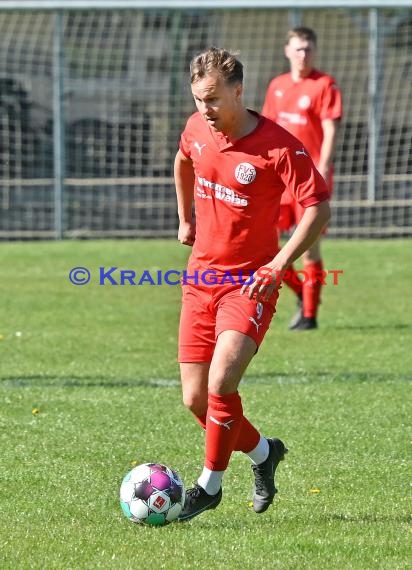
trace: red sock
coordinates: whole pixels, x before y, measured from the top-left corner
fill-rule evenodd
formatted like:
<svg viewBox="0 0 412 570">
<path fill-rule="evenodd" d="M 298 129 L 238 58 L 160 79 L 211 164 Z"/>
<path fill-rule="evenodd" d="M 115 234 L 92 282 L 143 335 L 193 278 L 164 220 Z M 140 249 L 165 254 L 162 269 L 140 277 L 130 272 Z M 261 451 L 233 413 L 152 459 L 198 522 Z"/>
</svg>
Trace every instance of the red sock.
<svg viewBox="0 0 412 570">
<path fill-rule="evenodd" d="M 302 297 L 303 283 L 292 264 L 285 273 L 285 276 L 282 281 L 290 288 L 293 290 L 296 295 Z"/>
<path fill-rule="evenodd" d="M 305 281 L 303 285 L 303 313 L 304 317 L 316 317 L 320 302 L 321 290 L 325 275 L 323 269 L 322 259 L 318 261 L 313 263 L 304 264 L 305 277 Z"/>
<path fill-rule="evenodd" d="M 194 416 L 196 420 L 203 429 L 206 430 L 206 414 L 202 416 L 198 416 L 194 414 Z"/>
<path fill-rule="evenodd" d="M 260 434 L 257 429 L 253 426 L 245 416 L 243 416 L 240 431 L 233 451 L 240 451 L 244 453 L 248 453 L 254 449 L 258 445 L 260 438 Z M 203 429 L 206 430 L 206 415 L 202 416 L 195 416 L 196 420 Z"/>
<path fill-rule="evenodd" d="M 206 422 L 206 440 L 205 467 L 213 471 L 223 471 L 227 468 L 230 457 L 235 447 L 241 428 L 243 415 L 243 411 L 241 399 L 237 392 L 232 394 L 218 395 L 209 393 L 208 400 L 208 406 Z"/>
<path fill-rule="evenodd" d="M 240 451 L 244 453 L 248 453 L 254 449 L 258 445 L 260 438 L 260 434 L 257 429 L 253 426 L 245 416 L 243 416 L 243 419 L 240 432 L 235 445 L 234 451 Z"/>
</svg>

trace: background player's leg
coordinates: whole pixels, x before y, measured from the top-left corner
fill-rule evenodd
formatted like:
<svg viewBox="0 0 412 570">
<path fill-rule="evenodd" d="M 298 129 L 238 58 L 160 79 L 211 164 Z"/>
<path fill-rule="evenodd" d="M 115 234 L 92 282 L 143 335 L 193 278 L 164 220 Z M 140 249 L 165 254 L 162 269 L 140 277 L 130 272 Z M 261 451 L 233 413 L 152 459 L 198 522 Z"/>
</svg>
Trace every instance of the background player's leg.
<svg viewBox="0 0 412 570">
<path fill-rule="evenodd" d="M 292 289 L 296 296 L 297 311 L 289 323 L 289 329 L 294 330 L 298 326 L 302 319 L 303 315 L 303 281 L 296 272 L 294 265 L 292 264 L 288 269 L 286 276 L 283 281 L 288 287 Z"/>
<path fill-rule="evenodd" d="M 289 328 L 293 330 L 301 320 L 303 315 L 303 285 L 302 281 L 296 273 L 294 265 L 292 263 L 289 267 L 283 279 L 283 283 L 291 289 L 295 294 L 297 298 L 297 304 L 298 310 L 289 323 Z M 280 210 L 278 224 L 278 236 L 280 241 L 283 232 L 290 232 L 296 224 L 296 215 L 295 210 L 296 206 L 293 205 L 292 198 L 289 203 L 280 204 Z"/>
<path fill-rule="evenodd" d="M 319 237 L 312 247 L 303 254 L 302 258 L 303 264 L 303 268 L 305 272 L 305 281 L 303 285 L 303 318 L 300 324 L 293 330 L 308 330 L 317 328 L 317 318 L 318 310 L 321 300 L 322 279 L 318 277 L 323 272 L 323 265 L 320 248 L 320 242 L 321 238 Z"/>
<path fill-rule="evenodd" d="M 299 297 L 302 298 L 303 285 L 302 281 L 298 274 L 296 274 L 296 269 L 292 263 L 289 267 L 282 281 L 284 283 Z"/>
</svg>

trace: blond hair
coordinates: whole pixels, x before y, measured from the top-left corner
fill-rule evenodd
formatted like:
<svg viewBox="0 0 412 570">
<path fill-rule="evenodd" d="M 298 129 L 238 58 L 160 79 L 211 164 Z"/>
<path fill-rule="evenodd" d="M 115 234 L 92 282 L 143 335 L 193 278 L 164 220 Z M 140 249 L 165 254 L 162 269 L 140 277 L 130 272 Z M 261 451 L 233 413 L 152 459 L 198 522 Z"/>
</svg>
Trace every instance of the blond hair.
<svg viewBox="0 0 412 570">
<path fill-rule="evenodd" d="M 243 65 L 235 56 L 235 55 L 224 49 L 218 48 L 212 46 L 205 51 L 200 53 L 193 58 L 190 64 L 190 76 L 192 84 L 215 71 L 229 84 L 243 83 Z"/>
</svg>

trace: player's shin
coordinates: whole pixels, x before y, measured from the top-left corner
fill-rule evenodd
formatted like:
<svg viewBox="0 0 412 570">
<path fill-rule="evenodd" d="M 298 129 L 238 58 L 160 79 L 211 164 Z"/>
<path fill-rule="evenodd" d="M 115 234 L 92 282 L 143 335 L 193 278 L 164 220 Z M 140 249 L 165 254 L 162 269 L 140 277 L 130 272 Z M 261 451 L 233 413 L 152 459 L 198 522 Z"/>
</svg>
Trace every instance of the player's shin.
<svg viewBox="0 0 412 570">
<path fill-rule="evenodd" d="M 288 270 L 283 277 L 282 282 L 286 284 L 298 297 L 302 297 L 303 283 L 295 269 L 293 265 L 291 265 Z"/>
<path fill-rule="evenodd" d="M 238 393 L 220 395 L 216 394 L 209 394 L 207 415 L 206 422 L 206 438 L 205 467 L 213 471 L 224 471 L 227 467 L 231 455 L 236 445 L 242 425 L 243 417 L 243 411 L 241 399 Z"/>
<path fill-rule="evenodd" d="M 304 264 L 304 270 L 307 278 L 303 286 L 303 313 L 304 317 L 312 318 L 316 318 L 321 298 L 321 291 L 323 279 L 318 277 L 323 274 L 323 264 L 321 260 L 314 263 L 308 263 Z"/>
<path fill-rule="evenodd" d="M 240 451 L 250 456 L 253 461 L 258 463 L 261 461 L 255 461 L 251 455 L 254 450 L 258 447 L 259 443 L 262 439 L 266 442 L 266 439 L 261 436 L 259 432 L 244 415 L 242 419 L 238 437 L 233 451 Z M 201 427 L 206 431 L 206 414 L 200 415 L 193 413 L 196 420 Z M 263 456 L 262 462 L 265 458 Z"/>
</svg>

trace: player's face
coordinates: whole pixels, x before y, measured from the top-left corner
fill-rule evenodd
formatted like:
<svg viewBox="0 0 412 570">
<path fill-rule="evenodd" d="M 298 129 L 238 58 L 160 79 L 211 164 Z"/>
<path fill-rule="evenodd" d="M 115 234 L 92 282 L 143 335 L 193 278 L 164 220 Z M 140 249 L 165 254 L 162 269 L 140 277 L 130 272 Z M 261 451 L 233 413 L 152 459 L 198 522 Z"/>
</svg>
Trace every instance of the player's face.
<svg viewBox="0 0 412 570">
<path fill-rule="evenodd" d="M 289 42 L 285 47 L 285 54 L 290 63 L 291 71 L 304 76 L 308 74 L 312 69 L 316 50 L 313 42 L 297 37 L 292 37 Z"/>
<path fill-rule="evenodd" d="M 235 85 L 226 83 L 222 77 L 217 73 L 212 73 L 197 81 L 191 85 L 192 92 L 197 109 L 206 121 L 214 130 L 226 133 L 232 132 L 233 128 L 236 124 L 241 103 L 242 86 L 240 83 Z"/>
</svg>

